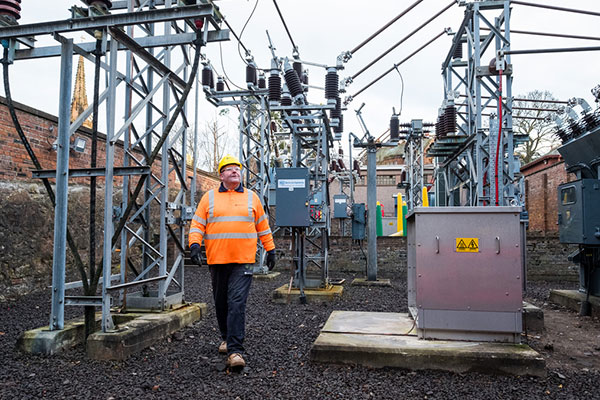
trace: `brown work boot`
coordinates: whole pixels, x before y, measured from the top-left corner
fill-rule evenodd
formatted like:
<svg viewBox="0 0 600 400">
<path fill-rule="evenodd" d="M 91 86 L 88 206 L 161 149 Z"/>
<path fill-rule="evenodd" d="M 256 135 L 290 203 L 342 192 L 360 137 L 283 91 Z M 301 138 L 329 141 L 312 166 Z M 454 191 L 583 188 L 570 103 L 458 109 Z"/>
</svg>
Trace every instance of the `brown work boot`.
<svg viewBox="0 0 600 400">
<path fill-rule="evenodd" d="M 218 352 L 223 354 L 227 354 L 227 343 L 226 341 L 222 341 L 218 348 Z"/>
<path fill-rule="evenodd" d="M 245 367 L 246 363 L 241 354 L 237 353 L 233 353 L 228 357 L 227 362 L 227 366 L 228 366 L 232 368 L 241 368 Z"/>
</svg>

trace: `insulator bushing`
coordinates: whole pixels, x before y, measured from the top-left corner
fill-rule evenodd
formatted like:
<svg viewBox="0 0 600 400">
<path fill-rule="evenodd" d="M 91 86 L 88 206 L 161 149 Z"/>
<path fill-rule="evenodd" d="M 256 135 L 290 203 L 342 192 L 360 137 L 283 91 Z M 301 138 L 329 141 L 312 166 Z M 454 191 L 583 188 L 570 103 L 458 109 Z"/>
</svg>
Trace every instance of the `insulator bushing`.
<svg viewBox="0 0 600 400">
<path fill-rule="evenodd" d="M 278 74 L 271 74 L 268 79 L 269 87 L 268 91 L 269 93 L 269 101 L 278 102 L 281 100 L 281 76 Z"/>
<path fill-rule="evenodd" d="M 225 87 L 224 81 L 222 77 L 218 77 L 217 79 L 216 90 L 217 92 L 221 92 L 224 91 Z"/>
<path fill-rule="evenodd" d="M 262 89 L 266 88 L 266 80 L 263 74 L 261 74 L 258 79 L 258 86 L 261 90 Z"/>
<path fill-rule="evenodd" d="M 112 8 L 112 2 L 109 0 L 84 0 L 84 1 L 88 6 L 97 5 L 102 7 L 106 7 L 108 9 Z"/>
<path fill-rule="evenodd" d="M 342 98 L 338 97 L 336 99 L 336 104 L 334 109 L 330 110 L 330 117 L 331 119 L 338 118 L 338 120 L 341 115 L 341 99 Z"/>
<path fill-rule="evenodd" d="M 452 58 L 455 59 L 462 59 L 463 54 L 462 47 L 462 43 L 458 43 L 458 44 L 453 53 Z"/>
<path fill-rule="evenodd" d="M 294 69 L 287 69 L 284 74 L 284 78 L 292 96 L 295 97 L 302 94 L 302 86 L 299 77 Z"/>
<path fill-rule="evenodd" d="M 16 20 L 20 19 L 21 5 L 20 7 L 21 0 L 0 0 L 0 15 L 5 15 L 13 18 Z"/>
<path fill-rule="evenodd" d="M 214 71 L 211 69 L 209 77 L 209 87 L 212 89 L 214 89 L 215 86 Z"/>
<path fill-rule="evenodd" d="M 246 83 L 256 85 L 257 83 L 257 75 L 256 68 L 253 64 L 248 64 L 246 67 Z"/>
<path fill-rule="evenodd" d="M 331 163 L 330 170 L 333 171 L 338 171 L 339 169 L 337 165 L 337 164 L 336 160 L 332 160 Z"/>
<path fill-rule="evenodd" d="M 211 76 L 212 74 L 212 70 L 209 65 L 205 65 L 202 70 L 201 80 L 203 86 L 210 87 Z"/>
<path fill-rule="evenodd" d="M 340 168 L 340 169 L 344 170 L 345 168 L 345 164 L 342 158 L 338 158 L 338 164 Z"/>
<path fill-rule="evenodd" d="M 286 90 L 284 90 L 281 96 L 281 105 L 284 106 L 291 106 L 292 104 L 292 99 L 289 92 Z"/>
<path fill-rule="evenodd" d="M 398 141 L 399 139 L 399 120 L 398 115 L 392 115 L 391 119 L 390 120 L 390 137 L 391 141 Z"/>
<path fill-rule="evenodd" d="M 343 115 L 340 115 L 339 117 L 339 121 L 338 126 L 334 128 L 334 132 L 337 133 L 342 133 L 343 131 Z"/>
<path fill-rule="evenodd" d="M 339 92 L 338 94 L 339 86 L 339 79 L 336 68 L 329 68 L 325 80 L 325 97 L 328 99 L 333 99 L 339 96 Z"/>
<path fill-rule="evenodd" d="M 309 83 L 309 77 L 307 72 L 304 72 L 302 76 L 302 82 L 304 85 L 308 85 Z M 308 89 L 307 87 L 306 90 Z"/>
<path fill-rule="evenodd" d="M 456 108 L 453 106 L 449 106 L 445 108 L 445 113 L 447 116 L 446 122 L 447 126 L 447 130 L 446 133 L 452 133 L 456 132 L 457 128 L 457 117 Z"/>
<path fill-rule="evenodd" d="M 296 61 L 294 62 L 293 62 L 292 66 L 294 70 L 297 73 L 298 77 L 302 77 L 303 75 L 303 68 L 301 63 L 297 61 Z"/>
</svg>

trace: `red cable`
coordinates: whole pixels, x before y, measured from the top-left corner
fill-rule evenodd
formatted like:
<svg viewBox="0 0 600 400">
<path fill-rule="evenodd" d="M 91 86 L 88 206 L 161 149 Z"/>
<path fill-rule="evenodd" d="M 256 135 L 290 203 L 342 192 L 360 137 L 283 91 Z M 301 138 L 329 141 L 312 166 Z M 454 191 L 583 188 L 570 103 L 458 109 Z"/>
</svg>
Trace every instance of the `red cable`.
<svg viewBox="0 0 600 400">
<path fill-rule="evenodd" d="M 495 205 L 499 207 L 499 193 L 498 188 L 499 184 L 498 183 L 499 179 L 498 174 L 498 165 L 500 145 L 502 134 L 502 71 L 500 68 L 499 73 L 499 99 L 498 103 L 499 115 L 499 125 L 498 132 L 496 153 L 495 162 Z"/>
</svg>

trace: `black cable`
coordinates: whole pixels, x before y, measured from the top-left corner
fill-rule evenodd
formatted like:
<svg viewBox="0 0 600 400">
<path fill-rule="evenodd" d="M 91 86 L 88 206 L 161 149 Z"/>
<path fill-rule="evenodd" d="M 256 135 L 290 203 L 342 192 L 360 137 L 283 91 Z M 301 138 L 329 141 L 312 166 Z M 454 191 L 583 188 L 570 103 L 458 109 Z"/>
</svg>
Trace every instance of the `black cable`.
<svg viewBox="0 0 600 400">
<path fill-rule="evenodd" d="M 410 6 L 389 22 L 365 40 L 349 52 L 352 54 L 354 54 L 361 48 L 371 40 L 373 39 L 386 29 L 400 18 L 411 10 L 423 0 L 418 0 Z"/>
<path fill-rule="evenodd" d="M 281 12 L 276 1 L 277 0 L 273 0 L 273 2 L 275 6 L 281 20 L 287 33 L 291 43 L 293 47 L 293 51 L 297 52 L 299 50 L 298 49 L 293 39 L 285 21 Z"/>
<path fill-rule="evenodd" d="M 404 83 L 402 75 L 396 65 L 394 66 L 400 77 L 402 85 L 401 88 L 400 104 L 400 108 L 398 114 L 396 115 L 400 116 L 402 111 L 403 103 L 403 99 Z"/>
<path fill-rule="evenodd" d="M 240 48 L 241 38 L 247 25 L 252 17 L 257 7 L 259 0 L 256 0 L 254 7 L 251 13 L 245 23 L 240 33 L 240 39 L 238 42 L 237 50 L 238 48 L 238 53 L 245 64 L 248 65 L 248 64 L 245 58 L 241 55 Z M 248 57 L 249 53 L 246 49 L 246 54 Z"/>
<path fill-rule="evenodd" d="M 416 33 L 432 21 L 454 5 L 456 2 L 452 1 L 444 8 L 430 18 L 403 38 L 363 68 L 352 76 L 352 79 L 355 79 L 357 77 L 370 67 L 397 47 Z"/>
<path fill-rule="evenodd" d="M 41 165 L 38 159 L 30 145 L 16 114 L 10 90 L 10 85 L 8 69 L 10 63 L 8 59 L 8 48 L 4 47 L 4 56 L 2 60 L 3 68 L 3 74 L 6 100 L 10 115 L 16 130 L 32 162 L 37 170 L 42 170 Z M 87 276 L 76 244 L 72 236 L 68 227 L 67 228 L 66 234 L 68 244 L 75 260 L 75 264 L 81 275 L 84 290 L 88 290 Z M 49 181 L 46 177 L 41 179 L 54 208 L 56 205 L 56 199 L 55 194 Z"/>
<path fill-rule="evenodd" d="M 600 13 L 591 11 L 573 9 L 555 6 L 545 5 L 526 2 L 514 0 L 511 1 L 512 4 L 517 4 L 527 6 L 543 8 L 555 10 L 585 14 L 596 16 L 600 16 Z"/>
<path fill-rule="evenodd" d="M 219 41 L 220 56 L 220 60 L 223 73 L 223 76 L 234 86 L 241 90 L 243 90 L 245 89 L 235 84 L 228 76 L 224 67 L 222 50 L 222 46 L 220 42 Z"/>
</svg>

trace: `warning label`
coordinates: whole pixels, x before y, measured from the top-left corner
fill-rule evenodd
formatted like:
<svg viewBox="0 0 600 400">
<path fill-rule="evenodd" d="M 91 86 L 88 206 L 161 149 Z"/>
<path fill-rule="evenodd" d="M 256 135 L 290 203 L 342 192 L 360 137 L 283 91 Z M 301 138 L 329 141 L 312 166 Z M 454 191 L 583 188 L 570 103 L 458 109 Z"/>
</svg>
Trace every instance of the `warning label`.
<svg viewBox="0 0 600 400">
<path fill-rule="evenodd" d="M 456 238 L 456 251 L 459 252 L 479 252 L 479 242 L 478 238 Z"/>
</svg>

